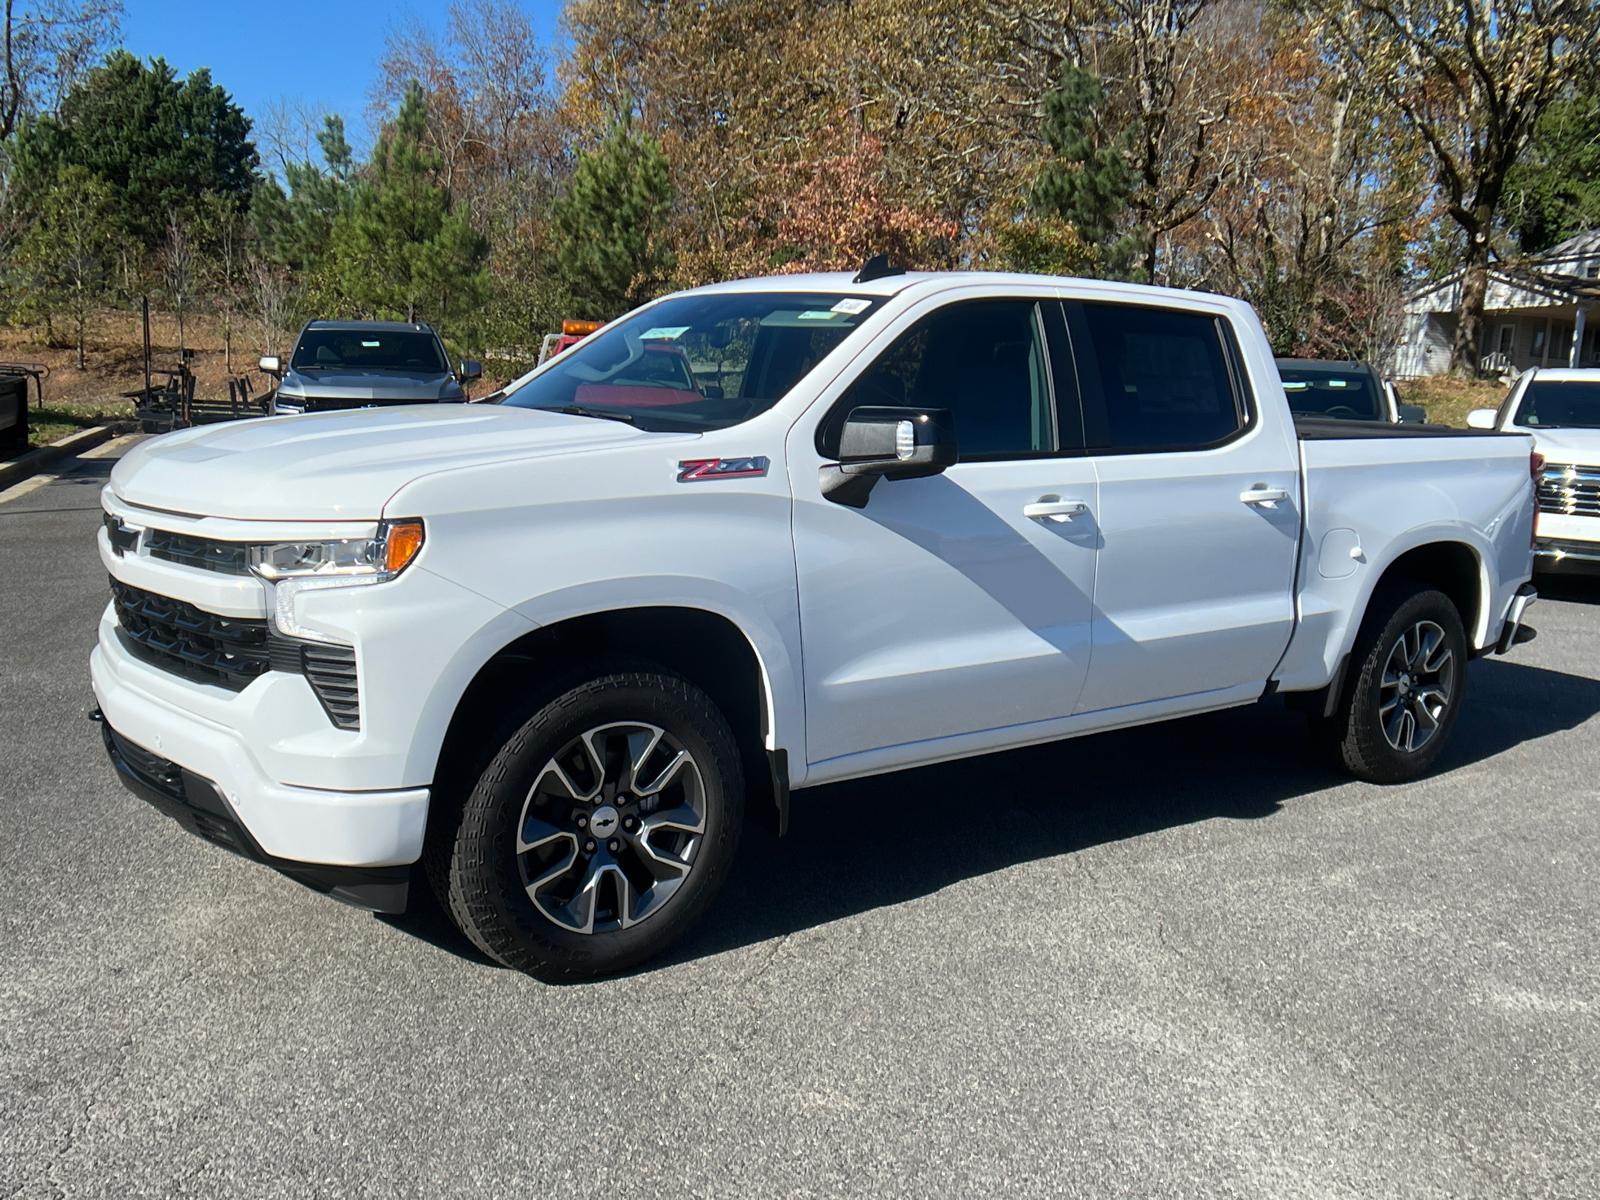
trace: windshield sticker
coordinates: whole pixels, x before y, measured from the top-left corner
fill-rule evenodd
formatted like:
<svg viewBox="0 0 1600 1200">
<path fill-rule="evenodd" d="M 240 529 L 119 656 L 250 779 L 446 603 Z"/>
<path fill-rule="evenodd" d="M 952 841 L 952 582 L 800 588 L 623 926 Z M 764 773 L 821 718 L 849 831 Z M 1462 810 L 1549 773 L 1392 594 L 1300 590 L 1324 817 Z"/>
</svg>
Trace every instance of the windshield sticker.
<svg viewBox="0 0 1600 1200">
<path fill-rule="evenodd" d="M 675 327 L 653 327 L 643 332 L 639 336 L 641 340 L 674 340 L 680 337 L 692 327 L 688 326 L 677 326 Z"/>
<path fill-rule="evenodd" d="M 805 321 L 825 321 L 832 320 L 839 314 L 833 311 L 821 311 L 811 310 L 798 313 L 798 319 Z"/>
<path fill-rule="evenodd" d="M 679 472 L 676 481 L 683 483 L 733 478 L 742 478 L 766 476 L 769 466 L 769 459 L 765 455 L 739 458 L 717 458 L 705 460 L 685 460 L 678 463 Z"/>
<path fill-rule="evenodd" d="M 857 298 L 847 298 L 836 303 L 831 311 L 850 315 L 857 315 L 871 307 L 871 301 Z"/>
</svg>

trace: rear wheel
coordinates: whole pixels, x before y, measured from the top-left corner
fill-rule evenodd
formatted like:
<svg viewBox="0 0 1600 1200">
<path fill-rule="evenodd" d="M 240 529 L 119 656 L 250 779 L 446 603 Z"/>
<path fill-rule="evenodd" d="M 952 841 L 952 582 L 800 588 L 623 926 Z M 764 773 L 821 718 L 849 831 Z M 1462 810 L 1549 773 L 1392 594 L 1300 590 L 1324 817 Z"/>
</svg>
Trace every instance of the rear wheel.
<svg viewBox="0 0 1600 1200">
<path fill-rule="evenodd" d="M 1402 782 L 1423 776 L 1443 749 L 1460 710 L 1465 689 L 1468 652 L 1465 630 L 1454 604 L 1442 593 L 1418 583 L 1385 589 L 1374 600 L 1355 647 L 1340 702 L 1331 718 L 1313 717 L 1312 734 L 1335 763 L 1360 779 L 1382 783 Z"/>
<path fill-rule="evenodd" d="M 507 965 L 550 981 L 582 979 L 622 970 L 660 952 L 694 922 L 720 887 L 735 852 L 742 822 L 743 794 L 738 754 L 726 721 L 704 693 L 680 677 L 656 668 L 609 671 L 572 688 L 541 708 L 513 734 L 482 774 L 463 806 L 455 836 L 435 873 L 435 885 L 460 928 L 480 948 Z"/>
</svg>

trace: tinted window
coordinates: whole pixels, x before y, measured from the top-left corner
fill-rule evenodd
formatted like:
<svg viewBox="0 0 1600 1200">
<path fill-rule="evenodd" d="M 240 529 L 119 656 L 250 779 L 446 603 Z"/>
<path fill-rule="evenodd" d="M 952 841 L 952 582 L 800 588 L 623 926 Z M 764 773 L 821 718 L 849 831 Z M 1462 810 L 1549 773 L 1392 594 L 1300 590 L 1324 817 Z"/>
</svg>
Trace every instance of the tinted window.
<svg viewBox="0 0 1600 1200">
<path fill-rule="evenodd" d="M 543 370 L 511 384 L 503 401 L 508 406 L 558 409 L 570 406 L 625 414 L 642 428 L 663 430 L 719 428 L 736 424 L 770 408 L 883 302 L 879 299 L 828 293 L 716 293 L 665 300 L 576 345 Z"/>
<path fill-rule="evenodd" d="M 1211 316 L 1118 304 L 1069 304 L 1073 351 L 1083 395 L 1089 445 L 1117 449 L 1178 449 L 1205 446 L 1223 441 L 1243 426 L 1246 417 L 1235 394 L 1219 321 Z"/>
<path fill-rule="evenodd" d="M 849 411 L 857 407 L 888 405 L 951 410 L 961 459 L 1004 457 L 1055 451 L 1055 425 L 1048 369 L 1034 301 L 966 301 L 948 306 L 920 320 L 877 357 L 837 403 L 820 434 L 820 451 L 831 458 L 836 454 L 838 431 Z"/>
<path fill-rule="evenodd" d="M 1600 383 L 1581 381 L 1541 381 L 1536 379 L 1528 387 L 1519 405 L 1515 421 L 1518 425 L 1534 427 L 1557 427 L 1600 428 Z"/>
<path fill-rule="evenodd" d="M 1340 371 L 1280 365 L 1280 373 L 1291 411 L 1302 415 L 1355 420 L 1385 420 L 1387 415 L 1382 411 L 1372 376 L 1364 371 Z"/>
<path fill-rule="evenodd" d="M 294 370 L 401 370 L 432 373 L 446 373 L 449 369 L 436 337 L 428 333 L 359 330 L 313 329 L 305 332 L 295 349 L 291 365 Z"/>
</svg>

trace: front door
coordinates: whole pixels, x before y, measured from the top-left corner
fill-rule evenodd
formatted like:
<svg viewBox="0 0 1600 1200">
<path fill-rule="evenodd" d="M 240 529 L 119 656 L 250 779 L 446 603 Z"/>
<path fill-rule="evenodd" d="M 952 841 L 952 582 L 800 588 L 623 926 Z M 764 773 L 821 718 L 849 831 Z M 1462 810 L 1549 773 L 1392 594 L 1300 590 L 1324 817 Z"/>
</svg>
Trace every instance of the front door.
<svg viewBox="0 0 1600 1200">
<path fill-rule="evenodd" d="M 1205 694 L 1264 684 L 1285 649 L 1294 624 L 1293 583 L 1300 523 L 1298 449 L 1292 428 L 1263 425 L 1253 407 L 1237 345 L 1225 318 L 1212 314 L 1151 306 L 1070 302 L 1066 305 L 1086 424 L 1099 482 L 1098 524 L 1102 538 L 1096 577 L 1092 665 L 1077 707 L 1083 713 L 1193 695 L 1202 706 Z"/>
<path fill-rule="evenodd" d="M 927 756 L 926 744 L 937 739 L 1004 729 L 1071 715 L 1087 672 L 1097 539 L 1095 469 L 1081 451 L 1081 423 L 1075 408 L 1057 411 L 1046 338 L 1066 338 L 1059 306 L 1018 296 L 950 303 L 920 317 L 914 312 L 816 425 L 800 422 L 791 438 L 809 761 L 813 766 L 868 751 L 904 748 L 904 762 Z M 887 404 L 951 409 L 961 458 L 940 477 L 879 482 L 863 509 L 842 506 L 821 496 L 815 465 L 835 455 L 838 423 L 854 407 Z M 1030 517 L 1023 510 L 1040 502 L 1076 512 Z"/>
</svg>

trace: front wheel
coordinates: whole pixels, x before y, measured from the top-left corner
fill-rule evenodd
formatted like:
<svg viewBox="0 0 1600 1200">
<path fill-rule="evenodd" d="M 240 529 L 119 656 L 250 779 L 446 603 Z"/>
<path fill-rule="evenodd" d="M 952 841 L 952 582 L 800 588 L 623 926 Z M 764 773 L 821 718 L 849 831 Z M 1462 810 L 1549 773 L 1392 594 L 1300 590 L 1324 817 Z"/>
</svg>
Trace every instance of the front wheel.
<svg viewBox="0 0 1600 1200">
<path fill-rule="evenodd" d="M 485 770 L 463 806 L 459 826 L 434 882 L 457 924 L 473 942 L 500 962 L 548 981 L 578 980 L 622 970 L 658 953 L 695 921 L 723 882 L 739 840 L 744 802 L 739 757 L 727 722 L 705 694 L 680 677 L 657 667 L 600 673 L 549 702 L 516 731 Z"/>
<path fill-rule="evenodd" d="M 1350 659 L 1351 677 L 1346 679 L 1339 704 L 1332 716 L 1312 718 L 1312 733 L 1329 757 L 1355 777 L 1378 783 L 1404 782 L 1423 776 L 1443 749 L 1459 713 L 1465 691 L 1468 650 L 1465 632 L 1455 604 L 1443 593 L 1416 583 L 1386 590 L 1376 595 Z"/>
</svg>

